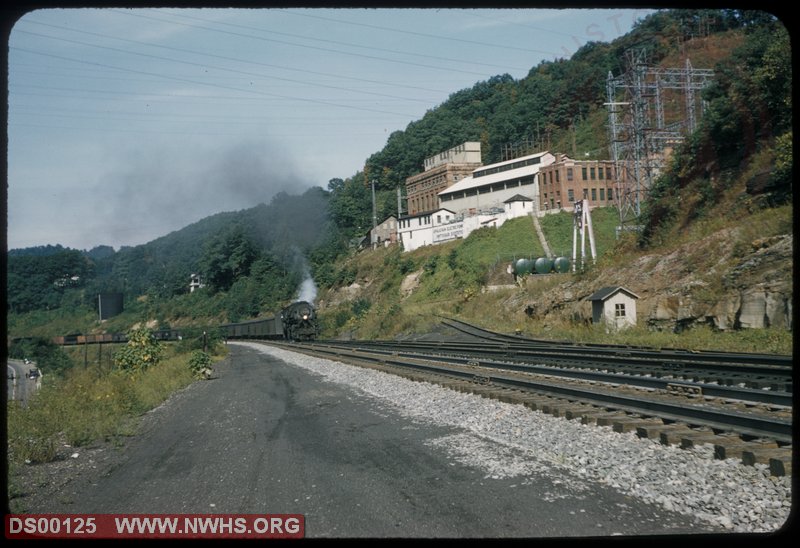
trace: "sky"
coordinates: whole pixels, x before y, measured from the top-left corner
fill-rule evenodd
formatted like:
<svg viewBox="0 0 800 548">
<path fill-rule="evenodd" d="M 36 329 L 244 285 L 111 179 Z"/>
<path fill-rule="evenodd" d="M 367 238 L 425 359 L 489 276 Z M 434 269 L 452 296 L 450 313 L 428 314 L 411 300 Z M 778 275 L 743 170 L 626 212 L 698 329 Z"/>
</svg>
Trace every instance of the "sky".
<svg viewBox="0 0 800 548">
<path fill-rule="evenodd" d="M 87 250 L 99 245 L 126 246 L 141 245 L 214 214 L 250 208 L 269 201 L 278 191 L 296 195 L 315 185 L 326 189 L 331 178 L 349 178 L 363 169 L 366 159 L 383 148 L 390 134 L 406 127 L 455 93 L 502 73 L 520 79 L 541 62 L 567 58 L 588 41 L 608 42 L 628 32 L 632 25 L 650 12 L 642 9 L 354 9 L 290 8 L 283 9 L 80 8 L 36 10 L 21 16 L 8 33 L 7 249 L 51 244 Z"/>
</svg>

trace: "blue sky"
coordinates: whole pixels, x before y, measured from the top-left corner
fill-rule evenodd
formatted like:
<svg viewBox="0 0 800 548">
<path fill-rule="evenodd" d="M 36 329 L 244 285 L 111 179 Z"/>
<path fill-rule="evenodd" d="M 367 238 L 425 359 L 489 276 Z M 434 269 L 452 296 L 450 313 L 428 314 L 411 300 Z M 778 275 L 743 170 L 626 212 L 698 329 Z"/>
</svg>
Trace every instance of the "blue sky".
<svg viewBox="0 0 800 548">
<path fill-rule="evenodd" d="M 587 41 L 609 41 L 629 31 L 633 23 L 650 12 L 639 9 L 244 9 L 47 9 L 27 13 L 10 30 L 8 56 L 8 249 L 50 244 L 88 250 L 97 245 L 138 245 L 175 231 L 214 213 L 238 210 L 269 202 L 275 192 L 301 193 L 312 185 L 326 188 L 330 178 L 348 178 L 363 168 L 365 159 L 384 147 L 388 136 L 447 100 L 451 94 L 504 72 L 519 80 L 543 60 L 569 57 Z"/>
</svg>

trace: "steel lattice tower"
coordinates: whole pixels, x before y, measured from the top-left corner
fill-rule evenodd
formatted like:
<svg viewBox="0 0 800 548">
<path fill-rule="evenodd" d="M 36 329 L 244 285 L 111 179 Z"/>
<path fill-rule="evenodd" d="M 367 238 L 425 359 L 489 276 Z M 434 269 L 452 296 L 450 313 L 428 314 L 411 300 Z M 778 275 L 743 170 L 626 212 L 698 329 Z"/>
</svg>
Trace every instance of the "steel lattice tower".
<svg viewBox="0 0 800 548">
<path fill-rule="evenodd" d="M 701 90 L 711 82 L 714 72 L 709 69 L 693 69 L 688 57 L 683 68 L 656 68 L 647 66 L 645 49 L 626 50 L 627 71 L 616 78 L 610 71 L 607 77 L 607 99 L 610 155 L 614 164 L 615 196 L 620 216 L 620 230 L 638 229 L 642 202 L 646 200 L 654 178 L 661 172 L 670 150 L 697 127 L 697 90 Z"/>
</svg>

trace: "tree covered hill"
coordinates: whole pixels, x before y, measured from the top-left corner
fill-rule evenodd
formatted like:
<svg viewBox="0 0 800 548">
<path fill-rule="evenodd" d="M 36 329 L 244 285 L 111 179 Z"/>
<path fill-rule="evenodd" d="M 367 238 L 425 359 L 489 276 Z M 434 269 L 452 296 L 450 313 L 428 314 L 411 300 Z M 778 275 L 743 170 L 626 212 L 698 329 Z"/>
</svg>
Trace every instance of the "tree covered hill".
<svg viewBox="0 0 800 548">
<path fill-rule="evenodd" d="M 92 308 L 97 292 L 122 291 L 128 303 L 145 296 L 152 302 L 180 301 L 173 316 L 190 314 L 190 306 L 212 317 L 238 319 L 275 309 L 292 298 L 307 268 L 320 286 L 330 287 L 342 273 L 336 262 L 347 252 L 349 239 L 363 235 L 372 223 L 372 203 L 368 181 L 376 180 L 378 219 L 397 213 L 397 190 L 408 176 L 420 172 L 425 158 L 466 141 L 481 141 L 484 164 L 499 161 L 506 145 L 529 142 L 536 148 L 595 158 L 608 157 L 605 78 L 625 71 L 625 51 L 631 47 L 646 47 L 648 63 L 672 67 L 688 56 L 696 67 L 715 68 L 715 84 L 703 95 L 709 107 L 700 127 L 678 152 L 668 173 L 658 181 L 645 215 L 645 229 L 639 245 L 658 245 L 673 229 L 701 216 L 721 193 L 729 171 L 751 169 L 753 174 L 746 192 L 763 197 L 757 207 L 772 207 L 791 199 L 792 150 L 791 48 L 787 31 L 775 17 L 760 11 L 718 10 L 665 10 L 646 17 L 626 35 L 609 43 L 589 42 L 570 58 L 541 62 L 519 81 L 502 74 L 458 92 L 403 130 L 392 133 L 383 149 L 366 158 L 364 170 L 348 177 L 331 179 L 326 190 L 316 186 L 299 195 L 278 194 L 271 202 L 240 211 L 216 214 L 144 245 L 114 251 L 106 245 L 84 252 L 51 246 L 8 252 L 7 278 L 8 312 L 16 313 L 67 307 Z M 190 274 L 201 273 L 208 284 L 203 296 L 187 295 Z M 758 170 L 750 166 L 752 158 L 758 158 Z"/>
</svg>

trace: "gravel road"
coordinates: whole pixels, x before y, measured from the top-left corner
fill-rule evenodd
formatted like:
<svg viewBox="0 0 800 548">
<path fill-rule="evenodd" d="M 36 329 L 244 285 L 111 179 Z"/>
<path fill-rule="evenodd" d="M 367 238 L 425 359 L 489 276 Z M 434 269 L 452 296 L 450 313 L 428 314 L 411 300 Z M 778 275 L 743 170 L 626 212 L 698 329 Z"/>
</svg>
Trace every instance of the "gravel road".
<svg viewBox="0 0 800 548">
<path fill-rule="evenodd" d="M 541 414 L 518 405 L 507 404 L 326 360 L 315 359 L 256 343 L 231 343 L 231 356 L 217 367 L 214 380 L 194 383 L 143 418 L 140 432 L 118 447 L 102 445 L 79 449 L 63 448 L 64 459 L 48 465 L 26 466 L 27 493 L 11 502 L 13 511 L 35 513 L 297 513 L 306 515 L 306 537 L 471 537 L 592 537 L 777 531 L 788 517 L 791 501 L 791 478 L 774 478 L 762 467 L 744 467 L 733 461 L 715 461 L 707 449 L 686 451 Z"/>
</svg>

